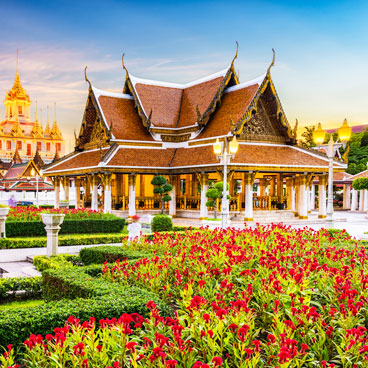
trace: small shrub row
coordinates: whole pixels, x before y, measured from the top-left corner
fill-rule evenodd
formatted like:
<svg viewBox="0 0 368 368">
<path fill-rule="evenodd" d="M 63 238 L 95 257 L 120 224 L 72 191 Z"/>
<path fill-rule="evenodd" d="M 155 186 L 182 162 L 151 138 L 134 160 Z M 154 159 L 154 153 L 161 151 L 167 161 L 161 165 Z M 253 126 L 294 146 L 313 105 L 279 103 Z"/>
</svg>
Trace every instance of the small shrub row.
<svg viewBox="0 0 368 368">
<path fill-rule="evenodd" d="M 125 225 L 125 219 L 121 218 L 116 218 L 114 219 L 92 219 L 70 220 L 64 220 L 61 226 L 60 234 L 73 234 L 80 233 L 84 234 L 99 233 L 121 233 Z M 46 234 L 44 222 L 40 221 L 12 221 L 10 222 L 6 221 L 6 233 L 8 237 L 33 236 L 43 236 Z"/>
<path fill-rule="evenodd" d="M 40 293 L 41 289 L 42 277 L 18 277 L 16 278 L 0 278 L 0 299 L 5 299 L 10 296 L 15 294 L 18 291 L 25 291 L 29 295 Z"/>
<path fill-rule="evenodd" d="M 108 244 L 121 243 L 123 239 L 127 237 L 127 234 L 117 233 L 112 233 L 108 234 L 75 234 L 59 235 L 59 246 L 87 245 L 100 244 Z M 45 235 L 40 237 L 34 237 L 0 238 L 0 249 L 34 248 L 42 247 L 46 247 L 46 243 L 47 239 Z"/>
<path fill-rule="evenodd" d="M 105 262 L 111 263 L 118 260 L 129 259 L 137 259 L 147 257 L 151 257 L 153 254 L 142 254 L 142 252 L 126 249 L 120 246 L 101 246 L 97 247 L 82 248 L 79 255 L 81 260 L 84 265 L 97 264 L 101 264 Z"/>
</svg>

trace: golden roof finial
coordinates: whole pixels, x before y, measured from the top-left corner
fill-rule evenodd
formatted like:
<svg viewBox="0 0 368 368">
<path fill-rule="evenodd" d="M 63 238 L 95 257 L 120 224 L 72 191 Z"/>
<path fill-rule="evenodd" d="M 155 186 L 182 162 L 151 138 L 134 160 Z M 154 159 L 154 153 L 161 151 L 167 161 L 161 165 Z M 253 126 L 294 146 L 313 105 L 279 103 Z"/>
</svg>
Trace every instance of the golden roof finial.
<svg viewBox="0 0 368 368">
<path fill-rule="evenodd" d="M 40 123 L 42 127 L 42 114 L 43 110 L 41 106 L 40 111 Z"/>
<path fill-rule="evenodd" d="M 238 56 L 238 51 L 239 45 L 237 41 L 236 42 L 236 53 L 232 61 L 232 65 Z"/>
<path fill-rule="evenodd" d="M 272 61 L 271 63 L 269 67 L 268 66 L 267 74 L 269 74 L 272 66 L 274 66 L 275 60 L 275 51 L 272 47 L 273 55 Z"/>
<path fill-rule="evenodd" d="M 47 124 L 49 124 L 49 105 L 47 105 Z"/>
<path fill-rule="evenodd" d="M 85 77 L 85 81 L 88 82 L 90 90 L 92 90 L 92 86 L 90 81 L 89 80 L 87 76 L 87 65 L 84 70 Z"/>
<path fill-rule="evenodd" d="M 56 100 L 54 103 L 54 122 L 56 122 Z"/>
</svg>

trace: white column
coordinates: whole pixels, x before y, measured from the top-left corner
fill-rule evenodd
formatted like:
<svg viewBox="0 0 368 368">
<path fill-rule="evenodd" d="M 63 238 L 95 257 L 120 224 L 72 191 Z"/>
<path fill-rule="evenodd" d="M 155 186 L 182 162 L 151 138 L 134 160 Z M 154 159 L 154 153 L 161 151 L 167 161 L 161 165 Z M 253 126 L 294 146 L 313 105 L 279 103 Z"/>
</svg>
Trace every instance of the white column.
<svg viewBox="0 0 368 368">
<path fill-rule="evenodd" d="M 254 180 L 254 173 L 250 172 L 249 173 L 245 173 L 244 180 L 245 178 L 244 184 L 245 182 L 245 214 L 244 221 L 248 222 L 253 221 L 253 192 L 252 188 Z"/>
<path fill-rule="evenodd" d="M 69 189 L 70 179 L 67 177 L 65 177 L 64 180 L 64 185 L 63 183 L 64 188 L 65 198 L 66 201 L 69 201 Z"/>
<path fill-rule="evenodd" d="M 299 196 L 300 196 L 299 191 L 299 177 L 296 177 L 294 180 L 294 190 L 295 194 L 294 203 L 295 208 L 294 213 L 295 217 L 298 217 L 299 215 L 299 209 L 300 205 Z"/>
<path fill-rule="evenodd" d="M 104 213 L 111 213 L 112 206 L 112 202 L 111 183 L 111 174 L 106 174 L 103 176 L 104 184 Z"/>
<path fill-rule="evenodd" d="M 363 192 L 364 192 L 363 203 L 363 212 L 367 212 L 368 210 L 368 190 L 366 189 L 364 189 Z"/>
<path fill-rule="evenodd" d="M 202 173 L 200 174 L 201 194 L 200 213 L 200 218 L 201 220 L 209 218 L 208 217 L 208 208 L 206 205 L 207 200 L 206 193 L 208 189 L 208 174 L 206 173 Z"/>
<path fill-rule="evenodd" d="M 350 184 L 344 184 L 343 189 L 343 208 L 346 209 L 350 209 L 351 207 L 351 198 L 350 200 L 351 195 Z"/>
<path fill-rule="evenodd" d="M 172 176 L 171 179 L 172 191 L 171 189 L 170 195 L 171 199 L 169 202 L 169 215 L 172 215 L 170 216 L 175 217 L 176 215 L 176 190 L 177 180 L 177 176 Z"/>
<path fill-rule="evenodd" d="M 353 189 L 352 188 L 351 194 L 352 193 L 351 207 L 351 211 L 354 212 L 356 212 L 357 208 L 357 203 L 358 205 L 357 200 L 358 200 L 357 195 L 358 195 L 357 190 Z"/>
<path fill-rule="evenodd" d="M 325 175 L 320 175 L 319 178 L 319 213 L 318 217 L 321 218 L 326 218 L 327 212 L 326 192 L 327 176 Z"/>
<path fill-rule="evenodd" d="M 300 204 L 299 213 L 299 219 L 308 219 L 308 199 L 307 192 L 308 190 L 306 184 L 306 176 L 307 175 L 303 174 L 299 176 L 299 200 Z"/>
<path fill-rule="evenodd" d="M 315 184 L 312 184 L 311 191 L 311 210 L 315 210 L 316 206 L 315 205 Z"/>
<path fill-rule="evenodd" d="M 291 207 L 290 207 L 293 212 L 297 211 L 296 210 L 296 206 L 295 204 L 296 198 L 295 181 L 294 177 L 291 182 Z"/>
<path fill-rule="evenodd" d="M 79 178 L 76 178 L 74 182 L 75 196 L 75 206 L 76 208 L 80 208 L 81 207 L 80 200 L 80 189 L 81 183 Z"/>
<path fill-rule="evenodd" d="M 131 217 L 135 215 L 136 213 L 136 199 L 135 190 L 136 178 L 136 174 L 129 174 L 128 178 L 129 190 L 129 195 L 128 212 L 128 216 Z"/>
<path fill-rule="evenodd" d="M 98 211 L 98 177 L 95 175 L 94 174 L 91 178 L 92 191 L 91 195 L 91 209 L 95 211 Z"/>
<path fill-rule="evenodd" d="M 360 190 L 358 191 L 359 195 L 359 212 L 363 212 L 363 205 L 364 191 L 362 190 Z"/>
<path fill-rule="evenodd" d="M 54 208 L 59 208 L 60 196 L 60 179 L 59 177 L 55 177 L 54 180 Z"/>
</svg>

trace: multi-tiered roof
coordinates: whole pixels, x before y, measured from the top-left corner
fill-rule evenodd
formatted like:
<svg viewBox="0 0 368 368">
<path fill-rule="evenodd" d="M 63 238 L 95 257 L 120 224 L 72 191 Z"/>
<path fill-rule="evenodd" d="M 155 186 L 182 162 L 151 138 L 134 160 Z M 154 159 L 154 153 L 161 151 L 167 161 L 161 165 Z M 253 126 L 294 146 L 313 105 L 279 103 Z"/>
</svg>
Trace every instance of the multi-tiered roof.
<svg viewBox="0 0 368 368">
<path fill-rule="evenodd" d="M 129 73 L 123 60 L 123 67 L 126 73 L 123 93 L 113 93 L 100 90 L 93 86 L 85 74 L 86 80 L 89 84 L 89 92 L 80 132 L 76 137 L 75 151 L 47 167 L 43 172 L 47 175 L 74 175 L 91 172 L 111 171 L 116 172 L 177 173 L 203 171 L 216 171 L 219 165 L 213 152 L 212 145 L 217 138 L 221 140 L 236 135 L 240 143 L 239 149 L 232 162 L 234 169 L 245 171 L 251 170 L 264 171 L 307 171 L 322 172 L 327 170 L 328 160 L 325 155 L 297 147 L 296 130 L 290 127 L 271 78 L 270 70 L 274 63 L 274 56 L 270 66 L 263 75 L 245 83 L 240 83 L 234 67 L 237 52 L 230 65 L 224 70 L 188 84 L 178 84 L 154 81 L 138 78 Z M 342 169 L 346 167 L 344 163 L 335 161 L 335 169 Z"/>
</svg>

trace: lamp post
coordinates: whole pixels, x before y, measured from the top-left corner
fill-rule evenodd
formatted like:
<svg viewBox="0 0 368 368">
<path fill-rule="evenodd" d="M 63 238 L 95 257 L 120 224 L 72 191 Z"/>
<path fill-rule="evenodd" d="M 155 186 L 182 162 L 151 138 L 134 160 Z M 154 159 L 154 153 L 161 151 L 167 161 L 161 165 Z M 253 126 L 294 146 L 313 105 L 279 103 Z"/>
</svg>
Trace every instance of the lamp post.
<svg viewBox="0 0 368 368">
<path fill-rule="evenodd" d="M 334 215 L 333 204 L 333 161 L 336 152 L 341 146 L 345 147 L 346 143 L 350 140 L 352 129 L 348 125 L 346 118 L 341 127 L 337 129 L 338 137 L 341 143 L 334 143 L 332 134 L 330 135 L 330 139 L 328 143 L 327 150 L 327 155 L 329 160 L 328 177 L 328 189 L 327 212 L 326 223 L 329 228 L 333 228 L 334 226 L 333 213 Z M 319 122 L 317 129 L 313 133 L 313 140 L 317 145 L 319 150 L 321 148 L 324 141 L 326 132 L 322 128 Z"/>
<path fill-rule="evenodd" d="M 214 152 L 217 158 L 223 166 L 223 184 L 222 207 L 221 216 L 222 218 L 222 228 L 227 228 L 229 216 L 229 204 L 227 196 L 228 196 L 227 183 L 227 166 L 230 162 L 231 158 L 234 158 L 239 146 L 238 142 L 234 134 L 233 138 L 228 147 L 227 138 L 225 138 L 224 145 L 221 144 L 217 138 L 216 142 L 213 146 Z"/>
<path fill-rule="evenodd" d="M 35 174 L 35 170 L 33 167 L 31 171 L 31 176 L 33 177 L 35 176 L 36 182 L 36 206 L 39 207 L 38 193 L 39 189 L 38 183 L 39 177 L 40 176 L 36 175 Z"/>
</svg>

